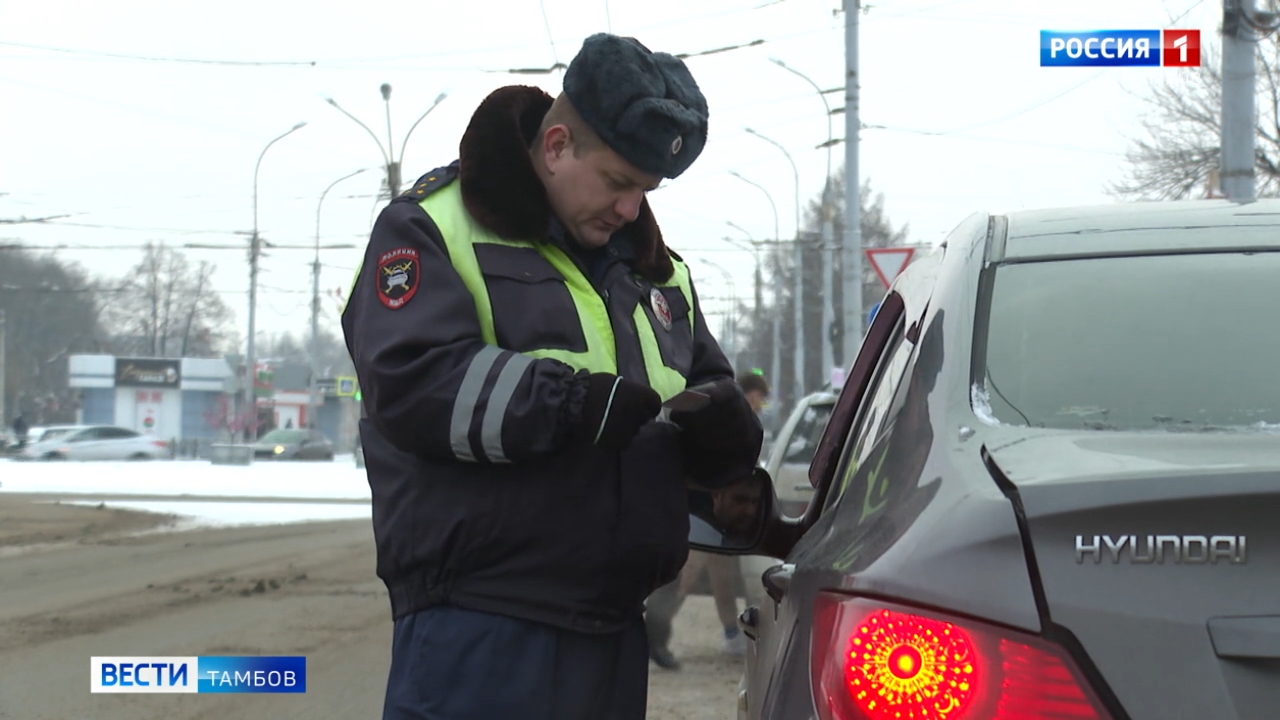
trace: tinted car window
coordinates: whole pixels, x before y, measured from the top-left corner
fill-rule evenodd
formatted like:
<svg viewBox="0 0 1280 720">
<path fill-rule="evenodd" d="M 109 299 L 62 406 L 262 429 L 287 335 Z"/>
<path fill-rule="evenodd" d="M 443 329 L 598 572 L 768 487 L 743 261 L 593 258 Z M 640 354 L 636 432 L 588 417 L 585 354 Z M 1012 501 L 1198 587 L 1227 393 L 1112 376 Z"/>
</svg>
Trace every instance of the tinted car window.
<svg viewBox="0 0 1280 720">
<path fill-rule="evenodd" d="M 139 434 L 133 431 L 123 428 L 110 427 L 99 429 L 99 437 L 102 439 L 124 439 L 137 437 Z"/>
<path fill-rule="evenodd" d="M 994 418 L 1004 423 L 1039 427 L 1108 430 L 1145 429 L 1199 430 L 1280 423 L 1280 335 L 1275 330 L 1280 301 L 1280 253 L 1212 254 L 1070 260 L 999 267 L 993 284 L 985 362 L 985 388 Z"/>
<path fill-rule="evenodd" d="M 837 502 L 866 456 L 875 445 L 881 431 L 887 424 L 892 401 L 901 382 L 913 345 L 907 341 L 900 323 L 882 357 L 876 371 L 877 375 L 862 404 L 846 445 L 846 459 L 836 478 L 837 485 L 829 496 L 828 505 Z"/>
<path fill-rule="evenodd" d="M 284 444 L 297 443 L 307 439 L 308 435 L 307 431 L 301 430 L 293 430 L 280 429 L 272 431 L 261 437 L 259 442 Z"/>
</svg>

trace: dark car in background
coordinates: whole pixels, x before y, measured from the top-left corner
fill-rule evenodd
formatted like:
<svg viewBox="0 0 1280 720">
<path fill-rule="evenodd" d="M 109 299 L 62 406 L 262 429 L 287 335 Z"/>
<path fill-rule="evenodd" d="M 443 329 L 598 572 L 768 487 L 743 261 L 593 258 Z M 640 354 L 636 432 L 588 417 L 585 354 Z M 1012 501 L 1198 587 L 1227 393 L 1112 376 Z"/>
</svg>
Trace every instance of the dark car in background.
<svg viewBox="0 0 1280 720">
<path fill-rule="evenodd" d="M 786 558 L 761 575 L 766 598 L 739 618 L 750 642 L 738 713 L 753 720 L 1042 720 L 1057 719 L 1136 720 L 1276 718 L 1280 701 L 1280 326 L 1280 202 L 1193 201 L 975 215 L 959 226 L 938 250 L 908 267 L 891 288 L 865 336 L 807 473 L 816 490 L 802 518 L 785 518 L 767 481 L 758 526 L 729 543 L 692 521 L 691 545 L 707 551 Z"/>
<path fill-rule="evenodd" d="M 333 461 L 335 454 L 333 444 L 318 430 L 306 429 L 277 429 L 269 432 L 260 438 L 254 445 L 254 460 L 316 460 Z"/>
</svg>

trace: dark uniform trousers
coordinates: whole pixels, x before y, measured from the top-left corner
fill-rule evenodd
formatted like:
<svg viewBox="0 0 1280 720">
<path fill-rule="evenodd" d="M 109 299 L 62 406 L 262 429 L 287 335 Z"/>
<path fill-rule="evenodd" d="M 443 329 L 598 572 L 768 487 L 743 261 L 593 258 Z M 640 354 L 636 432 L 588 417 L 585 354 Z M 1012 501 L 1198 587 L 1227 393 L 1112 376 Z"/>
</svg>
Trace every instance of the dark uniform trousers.
<svg viewBox="0 0 1280 720">
<path fill-rule="evenodd" d="M 524 620 L 441 605 L 403 617 L 394 623 L 392 657 L 383 720 L 644 720 L 648 677 L 648 643 L 641 618 L 619 633 L 596 635 L 578 633 Z"/>
</svg>

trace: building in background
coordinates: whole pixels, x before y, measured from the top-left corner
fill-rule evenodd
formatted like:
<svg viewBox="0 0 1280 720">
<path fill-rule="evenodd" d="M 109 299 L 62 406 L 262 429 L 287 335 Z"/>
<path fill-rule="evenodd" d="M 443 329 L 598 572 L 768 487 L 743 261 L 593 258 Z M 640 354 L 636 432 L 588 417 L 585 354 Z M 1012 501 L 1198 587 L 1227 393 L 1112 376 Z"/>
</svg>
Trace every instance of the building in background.
<svg viewBox="0 0 1280 720">
<path fill-rule="evenodd" d="M 306 364 L 260 361 L 255 376 L 255 413 L 239 412 L 238 405 L 243 369 L 235 358 L 132 358 L 107 355 L 73 355 L 69 357 L 69 385 L 79 393 L 76 423 L 117 425 L 185 446 L 237 442 L 243 426 L 256 413 L 255 437 L 280 427 L 315 427 L 333 442 L 339 453 L 352 452 L 358 442 L 359 396 L 354 377 L 318 378 L 319 401 L 314 418 L 309 415 L 308 390 L 311 372 Z"/>
<path fill-rule="evenodd" d="M 132 358 L 107 355 L 71 355 L 69 359 L 69 386 L 79 391 L 80 399 L 76 422 L 87 424 L 110 424 L 128 428 L 162 439 L 225 440 L 223 433 L 227 420 L 227 411 L 237 386 L 233 372 L 224 358 Z"/>
<path fill-rule="evenodd" d="M 354 377 L 322 377 L 317 380 L 319 403 L 314 417 L 309 416 L 309 396 L 310 368 L 304 363 L 268 363 L 267 369 L 259 368 L 260 386 L 264 377 L 270 377 L 269 391 L 259 395 L 259 416 L 264 426 L 260 430 L 260 434 L 270 429 L 289 427 L 300 428 L 313 426 L 334 443 L 339 453 L 351 452 L 355 446 L 359 415 Z"/>
</svg>

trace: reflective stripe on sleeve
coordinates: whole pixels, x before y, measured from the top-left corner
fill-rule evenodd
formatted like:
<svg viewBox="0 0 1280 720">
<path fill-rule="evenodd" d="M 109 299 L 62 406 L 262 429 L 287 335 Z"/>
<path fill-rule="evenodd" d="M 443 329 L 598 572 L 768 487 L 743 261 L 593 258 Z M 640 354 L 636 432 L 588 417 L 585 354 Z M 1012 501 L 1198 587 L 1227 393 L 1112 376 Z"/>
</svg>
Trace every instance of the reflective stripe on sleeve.
<svg viewBox="0 0 1280 720">
<path fill-rule="evenodd" d="M 527 370 L 533 363 L 532 359 L 522 354 L 510 353 L 508 361 L 501 371 L 490 394 L 482 423 L 481 434 L 482 447 L 487 458 L 493 463 L 509 463 L 501 438 L 503 424 L 510 402 L 519 383 Z"/>
<path fill-rule="evenodd" d="M 456 457 L 462 460 L 475 461 L 469 438 L 469 432 L 481 392 L 488 374 L 503 352 L 492 345 L 487 345 L 476 354 L 468 367 L 454 402 L 450 428 L 450 436 L 451 446 Z"/>
</svg>

